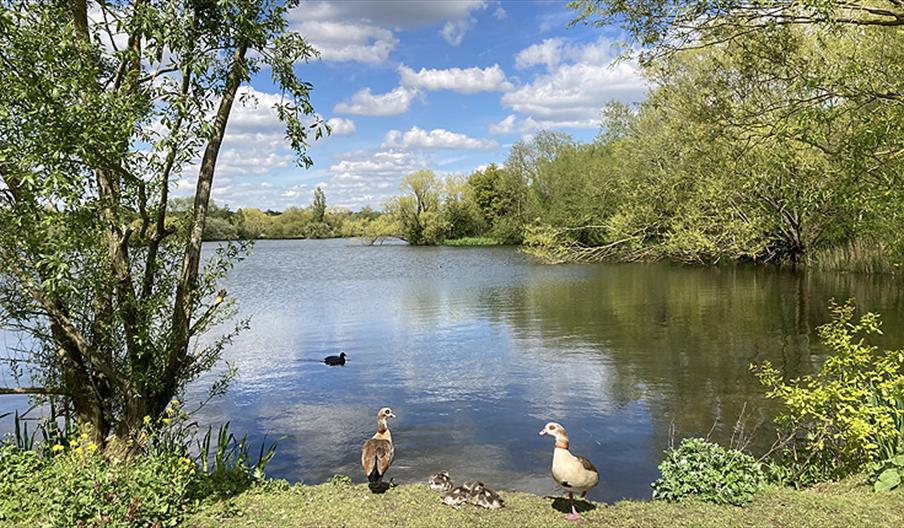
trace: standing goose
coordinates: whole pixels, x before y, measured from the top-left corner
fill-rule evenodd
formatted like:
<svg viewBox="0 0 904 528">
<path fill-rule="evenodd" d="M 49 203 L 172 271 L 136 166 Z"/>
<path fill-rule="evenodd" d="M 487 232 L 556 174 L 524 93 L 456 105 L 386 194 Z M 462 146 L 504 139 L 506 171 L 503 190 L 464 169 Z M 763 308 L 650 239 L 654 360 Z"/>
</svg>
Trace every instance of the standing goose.
<svg viewBox="0 0 904 528">
<path fill-rule="evenodd" d="M 364 472 L 372 486 L 378 484 L 390 466 L 394 456 L 394 449 L 391 434 L 387 425 L 387 418 L 397 418 L 390 408 L 385 407 L 380 409 L 377 415 L 378 419 L 378 425 L 377 430 L 373 437 L 365 442 L 362 448 L 362 455 L 361 460 Z"/>
<path fill-rule="evenodd" d="M 539 435 L 552 435 L 555 439 L 555 446 L 552 464 L 552 475 L 555 481 L 567 491 L 571 505 L 572 513 L 565 517 L 569 520 L 577 520 L 581 517 L 574 506 L 574 493 L 579 493 L 583 499 L 589 490 L 597 485 L 599 481 L 599 473 L 593 464 L 585 457 L 573 455 L 569 450 L 569 439 L 565 428 L 558 423 L 550 422 L 540 431 Z"/>
</svg>

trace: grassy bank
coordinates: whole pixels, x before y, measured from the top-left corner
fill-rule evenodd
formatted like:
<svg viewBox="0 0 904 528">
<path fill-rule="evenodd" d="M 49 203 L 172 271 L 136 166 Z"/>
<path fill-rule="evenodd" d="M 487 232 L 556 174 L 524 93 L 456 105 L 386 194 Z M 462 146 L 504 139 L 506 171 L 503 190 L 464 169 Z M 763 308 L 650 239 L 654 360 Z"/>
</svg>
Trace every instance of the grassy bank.
<svg viewBox="0 0 904 528">
<path fill-rule="evenodd" d="M 564 520 L 567 501 L 523 493 L 503 492 L 507 507 L 501 510 L 484 510 L 467 505 L 457 510 L 440 503 L 439 494 L 424 485 L 402 485 L 382 495 L 372 495 L 365 485 L 345 485 L 325 484 L 316 486 L 290 485 L 275 483 L 256 487 L 232 499 L 206 507 L 188 521 L 188 525 L 199 528 L 244 527 L 274 528 L 287 526 L 310 527 L 348 527 L 397 526 L 434 528 L 440 526 L 510 527 L 597 526 L 610 528 L 645 527 L 823 527 L 904 527 L 904 492 L 876 493 L 860 480 L 850 480 L 801 491 L 784 488 L 770 488 L 759 494 L 747 507 L 719 506 L 693 501 L 679 503 L 624 501 L 611 505 L 593 503 L 591 509 L 582 513 L 583 521 L 575 523 Z"/>
<path fill-rule="evenodd" d="M 443 245 L 460 247 L 467 246 L 489 246 L 500 245 L 500 242 L 492 238 L 486 237 L 465 237 L 461 238 L 444 240 Z"/>
</svg>

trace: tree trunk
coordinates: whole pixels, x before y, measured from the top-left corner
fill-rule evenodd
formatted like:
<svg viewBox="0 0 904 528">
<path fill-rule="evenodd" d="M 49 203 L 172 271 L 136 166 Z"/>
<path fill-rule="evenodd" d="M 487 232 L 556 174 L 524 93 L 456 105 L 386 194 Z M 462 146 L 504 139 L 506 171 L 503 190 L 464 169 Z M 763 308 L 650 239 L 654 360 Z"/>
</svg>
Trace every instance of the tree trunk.
<svg viewBox="0 0 904 528">
<path fill-rule="evenodd" d="M 195 195 L 191 232 L 186 246 L 180 278 L 176 292 L 170 344 L 162 388 L 152 403 L 154 411 L 162 411 L 176 391 L 179 374 L 186 366 L 188 344 L 191 337 L 190 328 L 193 307 L 195 303 L 194 294 L 196 290 L 203 232 L 205 227 L 213 179 L 218 155 L 237 90 L 245 76 L 245 56 L 247 49 L 246 44 L 239 44 L 235 52 L 233 64 L 227 78 L 224 92 L 216 115 L 214 132 L 206 147 L 199 171 Z"/>
</svg>

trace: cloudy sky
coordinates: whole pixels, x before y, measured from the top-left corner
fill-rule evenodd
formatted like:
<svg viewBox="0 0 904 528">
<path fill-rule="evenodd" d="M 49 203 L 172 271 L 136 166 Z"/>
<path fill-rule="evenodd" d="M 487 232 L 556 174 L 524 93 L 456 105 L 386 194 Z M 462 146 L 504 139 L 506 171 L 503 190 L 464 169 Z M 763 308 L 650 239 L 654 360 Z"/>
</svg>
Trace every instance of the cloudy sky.
<svg viewBox="0 0 904 528">
<path fill-rule="evenodd" d="M 314 84 L 313 103 L 318 113 L 329 120 L 333 135 L 317 142 L 310 151 L 315 166 L 307 170 L 295 166 L 280 124 L 270 107 L 280 98 L 265 72 L 244 89 L 255 94 L 257 102 L 234 107 L 215 180 L 214 199 L 233 208 L 246 207 L 281 210 L 291 206 L 309 206 L 315 186 L 323 187 L 329 205 L 358 209 L 366 204 L 377 208 L 386 197 L 397 192 L 402 176 L 420 168 L 430 168 L 438 174 L 468 173 L 491 162 L 504 162 L 511 144 L 541 129 L 560 129 L 581 140 L 590 140 L 598 131 L 601 107 L 612 98 L 634 103 L 644 98 L 645 86 L 635 67 L 626 61 L 614 62 L 618 33 L 584 26 L 566 27 L 574 14 L 562 2 L 477 0 L 387 1 L 344 1 L 306 1 L 291 13 L 290 24 L 321 52 L 320 60 L 296 66 L 299 76 Z"/>
</svg>

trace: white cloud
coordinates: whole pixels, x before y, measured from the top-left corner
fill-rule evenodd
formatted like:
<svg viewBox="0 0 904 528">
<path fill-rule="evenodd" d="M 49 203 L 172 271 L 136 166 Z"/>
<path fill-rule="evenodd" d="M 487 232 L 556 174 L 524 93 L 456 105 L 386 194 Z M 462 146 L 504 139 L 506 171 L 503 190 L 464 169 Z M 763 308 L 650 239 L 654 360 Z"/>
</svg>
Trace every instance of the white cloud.
<svg viewBox="0 0 904 528">
<path fill-rule="evenodd" d="M 386 62 L 398 42 L 392 31 L 371 24 L 340 21 L 318 20 L 302 20 L 291 28 L 303 35 L 321 54 L 322 59 L 330 61 L 353 61 L 373 64 Z"/>
<path fill-rule="evenodd" d="M 481 69 L 477 67 L 468 68 L 428 69 L 422 68 L 417 72 L 403 64 L 399 68 L 401 86 L 431 90 L 450 90 L 464 94 L 470 94 L 487 91 L 506 91 L 512 89 L 512 85 L 498 64 Z"/>
<path fill-rule="evenodd" d="M 516 129 L 517 115 L 511 114 L 499 122 L 489 125 L 489 131 L 494 134 L 508 134 L 513 133 Z"/>
<path fill-rule="evenodd" d="M 473 10 L 486 8 L 486 0 L 432 0 L 428 2 L 414 2 L 410 0 L 369 0 L 365 2 L 340 1 L 303 3 L 297 10 L 300 16 L 316 19 L 346 20 L 353 19 L 368 20 L 378 25 L 400 29 L 405 29 L 429 26 L 447 20 L 457 20 L 468 16 Z"/>
<path fill-rule="evenodd" d="M 372 94 L 369 88 L 365 88 L 355 93 L 350 100 L 340 102 L 334 106 L 334 111 L 338 113 L 373 116 L 386 116 L 402 114 L 408 111 L 411 102 L 417 91 L 401 86 L 389 92 L 376 95 Z"/>
<path fill-rule="evenodd" d="M 477 18 L 465 18 L 459 20 L 446 22 L 446 23 L 440 32 L 440 34 L 446 42 L 455 47 L 459 46 L 461 44 L 466 33 L 475 26 L 477 22 Z"/>
<path fill-rule="evenodd" d="M 627 102 L 635 102 L 641 98 L 645 88 L 644 80 L 635 66 L 624 62 L 612 65 L 600 66 L 585 64 L 576 64 L 562 66 L 553 72 L 536 77 L 532 82 L 502 96 L 502 104 L 518 112 L 538 119 L 567 120 L 597 118 L 603 106 L 611 100 L 615 99 Z"/>
<path fill-rule="evenodd" d="M 335 136 L 348 135 L 352 134 L 356 132 L 356 124 L 350 119 L 334 117 L 326 121 L 331 130 L 331 135 Z"/>
<path fill-rule="evenodd" d="M 383 199 L 396 193 L 401 180 L 405 175 L 427 166 L 427 161 L 417 153 L 395 149 L 386 149 L 375 151 L 357 151 L 340 154 L 328 170 L 332 176 L 321 185 L 331 203 L 342 207 L 355 208 L 367 205 L 377 206 Z"/>
<path fill-rule="evenodd" d="M 463 134 L 441 129 L 435 129 L 427 131 L 417 127 L 413 127 L 404 133 L 398 130 L 391 130 L 387 133 L 382 148 L 389 148 L 393 147 L 411 149 L 492 149 L 498 147 L 498 143 L 492 140 L 473 138 Z"/>
<path fill-rule="evenodd" d="M 498 133 L 508 133 L 540 128 L 590 128 L 598 126 L 600 111 L 605 104 L 614 99 L 629 103 L 642 99 L 646 90 L 646 84 L 636 64 L 626 61 L 616 61 L 611 42 L 602 38 L 597 41 L 586 45 L 569 45 L 555 39 L 549 39 L 521 51 L 516 57 L 516 66 L 527 67 L 537 64 L 545 64 L 549 71 L 535 76 L 530 82 L 502 95 L 501 103 L 521 115 L 518 124 L 510 116 L 501 122 L 491 125 L 491 131 Z"/>
<path fill-rule="evenodd" d="M 551 70 L 556 68 L 560 62 L 563 43 L 562 39 L 554 38 L 550 38 L 522 50 L 515 56 L 515 67 L 518 69 L 526 69 L 532 66 L 541 64 L 546 65 L 547 69 Z"/>
<path fill-rule="evenodd" d="M 332 61 L 353 61 L 370 64 L 385 63 L 399 42 L 393 31 L 429 26 L 446 21 L 451 27 L 450 37 L 460 42 L 465 32 L 473 26 L 470 12 L 487 7 L 485 0 L 436 0 L 429 2 L 412 2 L 408 0 L 372 0 L 365 2 L 339 1 L 324 1 L 305 3 L 290 10 L 287 17 L 291 29 L 300 33 L 320 52 L 323 60 Z"/>
<path fill-rule="evenodd" d="M 497 123 L 493 123 L 488 126 L 490 133 L 503 135 L 512 134 L 530 134 L 539 130 L 574 128 L 582 128 L 591 129 L 600 127 L 600 118 L 594 118 L 568 120 L 546 119 L 535 119 L 532 117 L 520 118 L 513 113 Z"/>
<path fill-rule="evenodd" d="M 251 87 L 245 86 L 239 88 L 237 100 L 233 107 L 227 127 L 217 164 L 217 178 L 232 178 L 238 176 L 265 176 L 274 170 L 288 167 L 293 163 L 294 155 L 285 138 L 285 126 L 279 119 L 273 106 L 283 100 L 279 94 L 272 94 L 259 91 Z"/>
<path fill-rule="evenodd" d="M 508 14 L 505 9 L 501 6 L 500 6 L 494 11 L 493 16 L 498 20 L 502 20 L 507 18 Z"/>
</svg>

